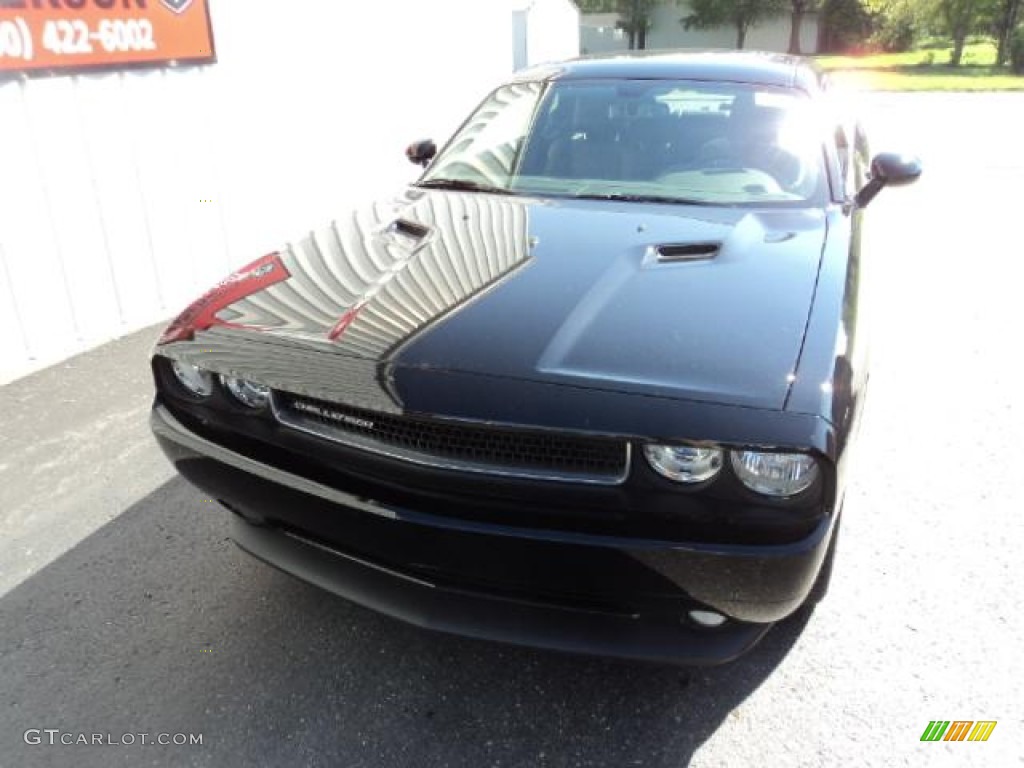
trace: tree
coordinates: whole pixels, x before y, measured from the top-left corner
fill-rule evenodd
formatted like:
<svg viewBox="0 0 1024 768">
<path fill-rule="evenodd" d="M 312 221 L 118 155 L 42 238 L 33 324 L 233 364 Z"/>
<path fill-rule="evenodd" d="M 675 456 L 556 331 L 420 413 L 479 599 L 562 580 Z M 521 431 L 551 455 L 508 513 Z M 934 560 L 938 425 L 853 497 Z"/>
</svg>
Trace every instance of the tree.
<svg viewBox="0 0 1024 768">
<path fill-rule="evenodd" d="M 652 24 L 651 16 L 654 9 L 659 4 L 659 0 L 579 0 L 580 10 L 584 13 L 607 13 L 616 12 L 619 16 L 617 27 L 625 31 L 629 38 L 629 49 L 645 49 L 647 36 Z"/>
<path fill-rule="evenodd" d="M 1024 7 L 1024 0 L 1000 0 L 995 21 L 995 29 L 997 40 L 997 53 L 996 66 L 1004 65 L 1010 53 L 1011 42 L 1018 22 L 1022 16 L 1022 7 Z"/>
<path fill-rule="evenodd" d="M 935 17 L 939 15 L 936 4 L 939 0 L 865 0 L 871 18 L 872 34 L 871 41 L 886 51 L 899 52 L 910 50 L 926 29 L 935 27 Z"/>
<path fill-rule="evenodd" d="M 789 30 L 789 52 L 799 56 L 802 52 L 800 49 L 800 31 L 803 27 L 804 23 L 804 17 L 808 12 L 818 10 L 819 3 L 818 0 L 791 0 L 790 4 L 791 8 Z"/>
<path fill-rule="evenodd" d="M 1009 52 L 1010 64 L 1013 72 L 1020 75 L 1024 75 L 1024 26 L 1019 26 L 1011 37 L 1009 48 Z"/>
<path fill-rule="evenodd" d="M 784 12 L 790 5 L 791 0 L 691 0 L 691 13 L 681 21 L 688 29 L 693 28 L 706 29 L 731 24 L 735 27 L 737 32 L 736 47 L 740 49 L 744 47 L 748 30 L 762 20 L 775 17 Z"/>
<path fill-rule="evenodd" d="M 659 5 L 659 0 L 618 0 L 617 7 L 620 16 L 618 27 L 624 30 L 629 35 L 629 49 L 645 49 L 647 34 L 651 27 L 651 15 L 655 6 Z"/>
<path fill-rule="evenodd" d="M 964 47 L 967 43 L 967 36 L 976 31 L 982 26 L 982 18 L 985 11 L 991 10 L 990 5 L 986 0 L 938 0 L 938 8 L 947 31 L 953 40 L 953 53 L 949 60 L 950 66 L 959 67 L 964 57 Z"/>
<path fill-rule="evenodd" d="M 819 17 L 819 30 L 818 49 L 819 53 L 843 51 L 863 43 L 870 33 L 871 17 L 860 0 L 823 0 L 821 13 Z"/>
</svg>

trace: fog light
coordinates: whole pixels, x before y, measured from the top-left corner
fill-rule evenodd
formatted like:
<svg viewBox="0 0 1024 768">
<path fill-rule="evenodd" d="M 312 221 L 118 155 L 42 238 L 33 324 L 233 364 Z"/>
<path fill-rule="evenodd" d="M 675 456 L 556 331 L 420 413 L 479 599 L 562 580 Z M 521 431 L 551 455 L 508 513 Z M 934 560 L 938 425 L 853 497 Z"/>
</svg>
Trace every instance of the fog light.
<svg viewBox="0 0 1024 768">
<path fill-rule="evenodd" d="M 688 612 L 689 619 L 700 626 L 710 628 L 717 628 L 724 624 L 727 620 L 725 616 L 713 611 L 697 610 L 693 610 Z"/>
<path fill-rule="evenodd" d="M 189 363 L 176 360 L 172 360 L 170 365 L 178 381 L 190 394 L 201 397 L 208 397 L 212 392 L 213 385 L 212 376 L 209 372 Z"/>
<path fill-rule="evenodd" d="M 220 378 L 222 383 L 236 400 L 253 409 L 260 409 L 267 405 L 270 395 L 270 387 L 242 378 L 222 376 Z"/>
</svg>

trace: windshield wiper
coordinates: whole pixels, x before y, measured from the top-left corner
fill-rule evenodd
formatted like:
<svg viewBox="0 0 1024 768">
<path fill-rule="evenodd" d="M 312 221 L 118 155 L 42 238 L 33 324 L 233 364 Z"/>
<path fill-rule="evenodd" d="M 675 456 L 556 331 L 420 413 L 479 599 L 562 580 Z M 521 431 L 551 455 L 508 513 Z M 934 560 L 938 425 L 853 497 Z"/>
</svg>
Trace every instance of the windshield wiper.
<svg viewBox="0 0 1024 768">
<path fill-rule="evenodd" d="M 467 180 L 443 178 L 436 178 L 420 182 L 416 186 L 427 188 L 482 192 L 487 193 L 509 195 L 514 195 L 515 193 L 508 189 L 489 185 L 473 181 Z"/>
<path fill-rule="evenodd" d="M 622 193 L 616 192 L 608 193 L 593 193 L 573 195 L 575 199 L 638 202 L 661 203 L 683 205 L 713 205 L 707 201 L 659 195 Z"/>
</svg>

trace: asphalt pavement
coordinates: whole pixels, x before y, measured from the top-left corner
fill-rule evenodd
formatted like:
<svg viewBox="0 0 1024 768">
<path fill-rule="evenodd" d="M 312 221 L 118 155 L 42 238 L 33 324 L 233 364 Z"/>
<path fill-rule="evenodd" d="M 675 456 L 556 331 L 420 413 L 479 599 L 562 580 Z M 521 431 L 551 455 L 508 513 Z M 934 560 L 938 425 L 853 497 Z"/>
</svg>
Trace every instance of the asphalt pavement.
<svg viewBox="0 0 1024 768">
<path fill-rule="evenodd" d="M 0 767 L 83 766 L 662 766 L 1024 765 L 1024 576 L 1019 562 L 1024 543 L 1024 398 L 1020 380 L 1024 154 L 1019 143 L 1024 94 L 881 94 L 864 98 L 876 148 L 908 149 L 922 154 L 927 173 L 915 188 L 885 191 L 872 205 L 869 266 L 875 340 L 870 397 L 830 596 L 807 621 L 782 623 L 749 656 L 721 668 L 695 670 L 628 664 L 521 649 L 421 631 L 347 603 L 247 558 L 227 540 L 227 515 L 172 473 L 148 434 L 145 420 L 151 391 L 145 360 L 156 331 L 149 329 L 0 389 Z M 923 730 L 932 719 L 998 721 L 986 743 L 921 743 Z M 57 740 L 97 734 L 118 742 L 130 734 L 135 744 L 49 745 L 49 729 Z M 142 735 L 198 736 L 202 744 L 142 744 Z"/>
</svg>

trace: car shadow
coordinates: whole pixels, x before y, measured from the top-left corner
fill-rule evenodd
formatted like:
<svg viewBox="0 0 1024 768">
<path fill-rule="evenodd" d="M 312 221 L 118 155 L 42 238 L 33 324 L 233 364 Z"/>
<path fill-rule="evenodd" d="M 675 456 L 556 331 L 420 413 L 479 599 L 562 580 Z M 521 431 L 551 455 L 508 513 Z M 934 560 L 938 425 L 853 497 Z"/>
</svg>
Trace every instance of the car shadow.
<svg viewBox="0 0 1024 768">
<path fill-rule="evenodd" d="M 784 658 L 803 629 L 806 618 L 775 627 L 755 650 L 730 666 L 696 670 L 618 662 L 535 651 L 423 631 L 368 611 L 286 576 L 244 555 L 227 539 L 227 513 L 178 478 L 163 485 L 0 600 L 0 752 L 15 765 L 209 765 L 478 766 L 490 765 L 683 766 Z M 201 734 L 202 744 L 178 746 L 141 745 L 143 732 L 149 741 L 161 734 Z M 116 742 L 102 745 L 59 744 L 81 736 Z"/>
</svg>

